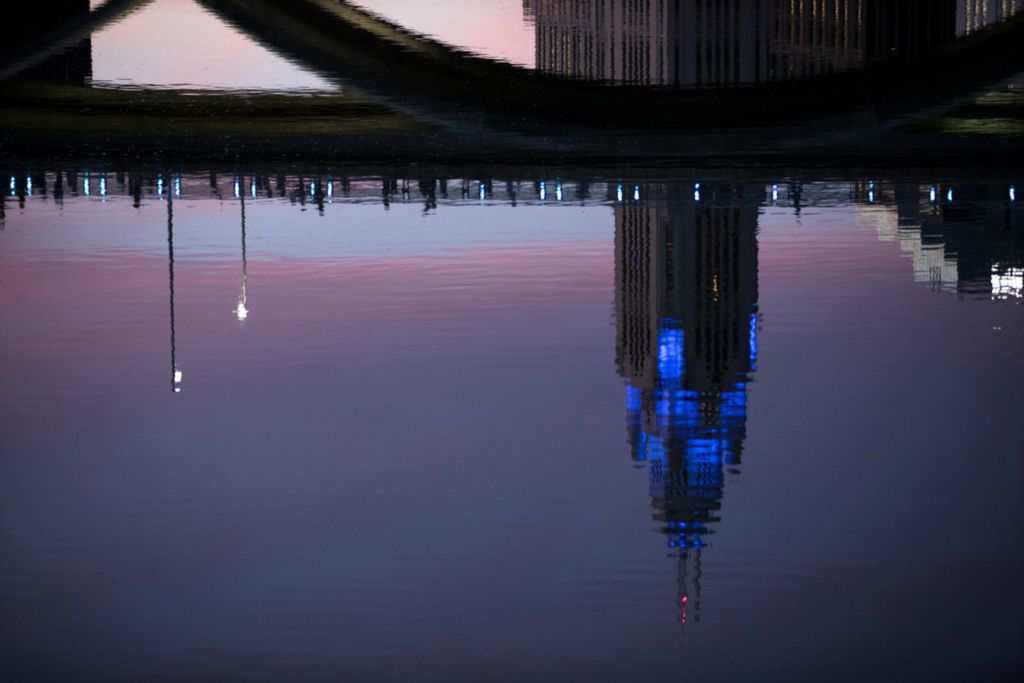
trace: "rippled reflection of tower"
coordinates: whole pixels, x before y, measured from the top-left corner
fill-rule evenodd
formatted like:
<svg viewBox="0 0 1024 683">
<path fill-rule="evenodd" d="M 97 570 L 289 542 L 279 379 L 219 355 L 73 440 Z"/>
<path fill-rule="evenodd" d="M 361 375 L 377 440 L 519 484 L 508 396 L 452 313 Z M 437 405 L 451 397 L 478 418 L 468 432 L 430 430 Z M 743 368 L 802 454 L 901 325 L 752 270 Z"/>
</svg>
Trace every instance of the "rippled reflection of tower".
<svg viewBox="0 0 1024 683">
<path fill-rule="evenodd" d="M 739 466 L 746 432 L 746 384 L 755 368 L 757 351 L 757 220 L 761 189 L 726 186 L 638 188 L 616 207 L 616 302 L 618 371 L 627 381 L 627 432 L 633 460 L 647 463 L 654 516 L 679 559 L 681 617 L 685 623 L 688 613 L 699 618 L 701 550 L 719 517 L 726 470 Z"/>
</svg>

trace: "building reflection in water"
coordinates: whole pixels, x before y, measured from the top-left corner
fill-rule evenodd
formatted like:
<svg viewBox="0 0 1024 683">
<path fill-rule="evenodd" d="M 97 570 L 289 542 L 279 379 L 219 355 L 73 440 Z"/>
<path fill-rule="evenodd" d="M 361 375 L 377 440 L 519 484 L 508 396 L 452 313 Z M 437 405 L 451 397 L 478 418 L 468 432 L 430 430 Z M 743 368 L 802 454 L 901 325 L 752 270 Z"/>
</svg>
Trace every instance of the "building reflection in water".
<svg viewBox="0 0 1024 683">
<path fill-rule="evenodd" d="M 863 181 L 855 185 L 854 198 L 858 221 L 875 229 L 882 240 L 898 243 L 901 251 L 912 263 L 914 281 L 926 284 L 934 291 L 989 298 L 1021 300 L 1024 295 L 1024 208 L 1018 200 L 1016 185 L 999 183 L 922 184 Z"/>
<path fill-rule="evenodd" d="M 698 548 L 716 517 L 723 469 L 739 464 L 745 435 L 746 383 L 755 368 L 757 349 L 757 225 L 759 206 L 789 206 L 798 214 L 803 206 L 850 205 L 857 222 L 876 231 L 881 240 L 897 243 L 912 265 L 912 278 L 938 291 L 1024 303 L 1024 210 L 1019 197 L 1020 180 L 966 182 L 865 180 L 846 183 L 804 183 L 783 178 L 773 184 L 680 182 L 648 184 L 560 179 L 506 180 L 486 179 L 310 176 L 263 173 L 229 176 L 71 168 L 52 170 L 0 169 L 7 190 L 2 198 L 24 209 L 27 202 L 91 201 L 102 207 L 113 195 L 128 196 L 136 209 L 150 199 L 166 202 L 173 391 L 182 389 L 175 344 L 173 207 L 177 200 L 239 201 L 242 280 L 233 313 L 240 321 L 248 320 L 247 211 L 257 198 L 282 198 L 302 208 L 311 200 L 321 213 L 353 203 L 421 203 L 424 212 L 449 211 L 467 203 L 507 203 L 513 206 L 554 206 L 581 203 L 615 206 L 617 361 L 619 373 L 628 380 L 630 441 L 634 459 L 648 463 L 666 529 L 679 528 L 678 545 Z M 695 502 L 707 505 L 687 520 L 672 511 Z M 688 482 L 705 482 L 699 493 Z M 7 204 L 0 203 L 0 227 Z"/>
<path fill-rule="evenodd" d="M 724 86 L 800 79 L 861 67 L 881 59 L 904 58 L 926 53 L 978 28 L 1004 19 L 1024 8 L 1024 0 L 985 1 L 965 0 L 524 0 L 524 14 L 535 23 L 536 67 L 542 71 L 574 78 L 646 85 L 695 86 Z"/>
<path fill-rule="evenodd" d="M 654 518 L 658 521 L 678 562 L 680 620 L 700 619 L 701 554 L 721 508 L 726 471 L 738 472 L 746 432 L 747 384 L 756 368 L 758 323 L 758 279 L 757 232 L 758 209 L 764 198 L 764 186 L 698 185 L 635 187 L 626 192 L 617 191 L 615 253 L 617 343 L 615 356 L 619 374 L 627 380 L 626 399 L 628 441 L 634 461 L 647 463 Z"/>
</svg>

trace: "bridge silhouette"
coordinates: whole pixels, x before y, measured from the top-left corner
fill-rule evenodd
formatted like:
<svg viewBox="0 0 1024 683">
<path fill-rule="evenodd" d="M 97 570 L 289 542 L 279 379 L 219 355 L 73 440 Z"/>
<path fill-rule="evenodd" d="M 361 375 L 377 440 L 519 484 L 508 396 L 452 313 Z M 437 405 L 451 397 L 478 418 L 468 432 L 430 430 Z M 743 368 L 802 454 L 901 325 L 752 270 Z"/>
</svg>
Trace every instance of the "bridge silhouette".
<svg viewBox="0 0 1024 683">
<path fill-rule="evenodd" d="M 264 113 L 257 104 L 210 98 L 189 107 L 171 94 L 105 92 L 89 102 L 131 119 L 165 121 L 159 142 L 126 130 L 106 130 L 89 141 L 89 148 L 123 152 L 131 148 L 182 155 L 200 152 L 220 156 L 250 156 L 258 153 L 319 155 L 461 157 L 585 158 L 591 161 L 643 157 L 680 158 L 869 155 L 929 156 L 936 146 L 931 136 L 906 133 L 905 124 L 921 116 L 931 116 L 971 99 L 980 89 L 1024 69 L 1018 44 L 1024 39 L 1024 16 L 1019 15 L 950 43 L 891 62 L 844 72 L 751 85 L 714 84 L 685 89 L 579 80 L 555 69 L 532 71 L 475 56 L 407 30 L 342 0 L 198 0 L 204 7 L 270 49 L 345 87 L 345 95 L 277 102 Z M 47 32 L 39 41 L 0 60 L 0 78 L 12 76 L 150 0 L 112 0 L 84 16 L 75 16 Z M 74 129 L 36 135 L 26 114 L 0 142 L 4 149 L 49 151 L 76 146 Z M 283 133 L 281 125 L 254 135 L 213 125 L 227 113 L 274 122 L 295 122 L 295 132 Z M 1005 154 L 1005 142 L 959 146 L 947 136 L 945 151 L 982 157 Z M 318 106 L 340 129 L 326 132 L 302 126 L 311 106 Z M 353 117 L 346 107 L 372 108 L 376 119 Z M 16 106 L 34 97 L 14 90 L 6 97 Z M 186 127 L 190 143 L 176 148 L 175 130 Z M 136 110 L 147 98 L 154 101 L 150 111 Z"/>
</svg>

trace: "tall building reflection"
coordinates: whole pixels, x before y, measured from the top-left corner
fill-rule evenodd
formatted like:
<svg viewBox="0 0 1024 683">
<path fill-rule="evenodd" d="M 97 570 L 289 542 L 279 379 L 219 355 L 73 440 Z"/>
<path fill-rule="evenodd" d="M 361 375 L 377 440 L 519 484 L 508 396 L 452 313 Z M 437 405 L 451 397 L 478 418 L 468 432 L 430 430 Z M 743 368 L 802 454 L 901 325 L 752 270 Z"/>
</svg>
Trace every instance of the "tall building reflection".
<svg viewBox="0 0 1024 683">
<path fill-rule="evenodd" d="M 721 508 L 726 471 L 734 471 L 740 464 L 746 432 L 747 386 L 757 362 L 758 294 L 757 219 L 764 193 L 763 186 L 698 185 L 635 187 L 615 207 L 616 351 L 617 372 L 627 380 L 626 403 L 628 440 L 633 461 L 647 463 L 653 513 L 678 560 L 680 619 L 699 618 L 701 554 Z"/>
<path fill-rule="evenodd" d="M 910 182 L 896 183 L 877 183 L 867 181 L 857 184 L 854 195 L 859 220 L 875 229 L 882 240 L 898 243 L 901 251 L 911 262 L 914 280 L 923 283 L 935 291 L 956 293 L 961 295 L 1020 300 L 1024 297 L 1024 208 L 1017 199 L 1015 185 L 1002 183 L 919 184 Z"/>
<path fill-rule="evenodd" d="M 648 85 L 695 86 L 722 86 L 799 79 L 860 67 L 884 58 L 902 58 L 922 54 L 954 40 L 956 36 L 1005 18 L 1021 9 L 1024 2 L 972 2 L 964 0 L 673 0 L 524 0 L 524 12 L 535 23 L 536 65 L 539 70 L 574 78 Z"/>
</svg>

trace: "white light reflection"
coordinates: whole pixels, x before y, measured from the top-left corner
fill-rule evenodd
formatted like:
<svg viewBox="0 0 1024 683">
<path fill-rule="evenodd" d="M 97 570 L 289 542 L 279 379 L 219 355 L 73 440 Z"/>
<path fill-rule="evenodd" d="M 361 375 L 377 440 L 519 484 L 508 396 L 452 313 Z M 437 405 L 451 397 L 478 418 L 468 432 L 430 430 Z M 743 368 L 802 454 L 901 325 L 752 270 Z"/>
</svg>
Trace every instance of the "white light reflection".
<svg viewBox="0 0 1024 683">
<path fill-rule="evenodd" d="M 26 179 L 26 191 L 28 196 L 32 196 L 32 183 L 31 176 L 27 176 Z"/>
<path fill-rule="evenodd" d="M 479 184 L 479 198 L 481 201 L 485 199 L 486 195 L 486 190 L 484 182 L 481 181 Z"/>
<path fill-rule="evenodd" d="M 556 184 L 556 199 L 557 201 L 561 201 L 563 197 L 563 195 L 562 186 L 560 182 Z"/>
<path fill-rule="evenodd" d="M 623 187 L 620 183 L 617 187 L 617 201 L 621 203 L 623 200 Z"/>
<path fill-rule="evenodd" d="M 1016 197 L 1015 186 L 1011 185 L 1009 188 L 1009 198 L 1011 202 L 1015 202 L 1016 201 Z"/>
<path fill-rule="evenodd" d="M 181 389 L 182 378 L 183 376 L 181 371 L 175 368 L 173 376 L 174 393 L 180 393 Z"/>
<path fill-rule="evenodd" d="M 953 202 L 954 196 L 953 190 L 954 189 L 950 188 L 947 191 L 946 198 L 947 202 Z"/>
<path fill-rule="evenodd" d="M 640 190 L 639 186 L 634 186 L 633 193 L 633 197 L 634 201 L 639 201 L 640 199 Z"/>
<path fill-rule="evenodd" d="M 999 264 L 993 264 L 991 271 L 992 300 L 1004 300 L 1012 298 L 1020 299 L 1024 297 L 1024 268 L 1004 268 Z"/>
<path fill-rule="evenodd" d="M 546 198 L 546 185 L 544 181 L 540 181 L 539 194 L 540 200 L 544 201 Z"/>
<path fill-rule="evenodd" d="M 99 192 L 101 196 L 106 196 L 107 192 L 106 176 L 105 174 L 100 176 L 99 183 Z"/>
<path fill-rule="evenodd" d="M 16 179 L 13 175 L 10 179 L 9 187 L 10 189 L 10 195 L 13 196 L 16 194 Z"/>
<path fill-rule="evenodd" d="M 934 185 L 930 189 L 930 195 L 929 193 L 930 201 L 931 203 L 935 203 L 937 199 L 937 189 Z"/>
<path fill-rule="evenodd" d="M 700 189 L 701 185 L 699 182 L 694 184 L 694 200 L 700 202 L 701 197 Z"/>
<path fill-rule="evenodd" d="M 176 175 L 174 181 L 174 189 L 176 198 L 181 196 L 181 180 L 180 175 Z"/>
<path fill-rule="evenodd" d="M 772 200 L 773 202 L 777 202 L 779 197 L 779 193 L 778 186 L 777 184 L 773 184 L 772 187 Z"/>
<path fill-rule="evenodd" d="M 248 310 L 245 305 L 244 301 L 239 301 L 236 311 L 237 317 L 239 321 L 244 321 L 248 316 Z"/>
</svg>

